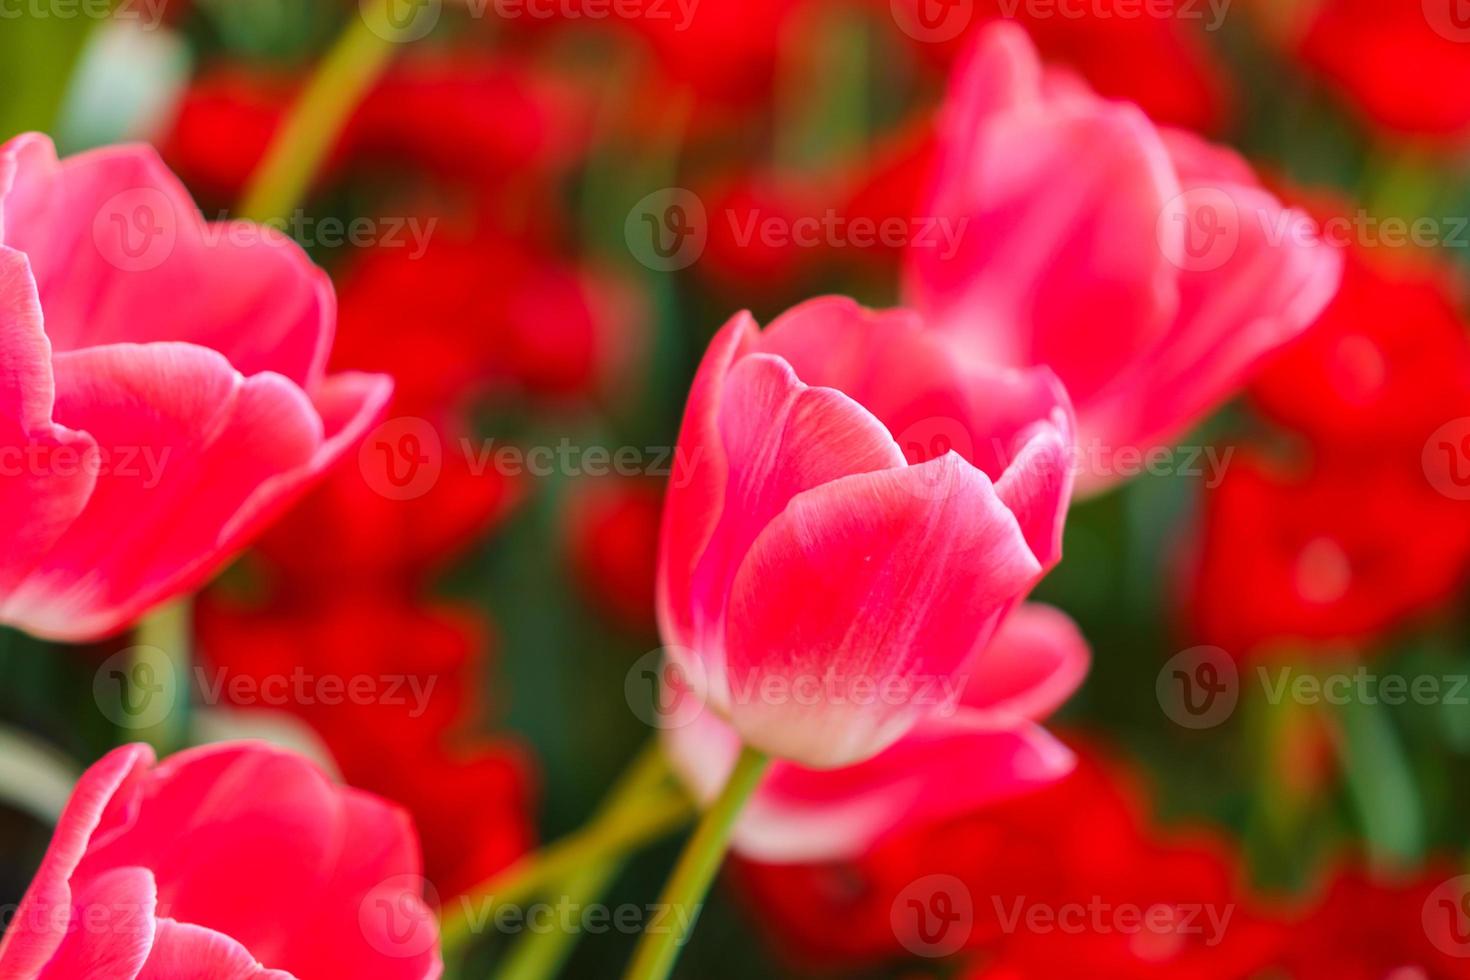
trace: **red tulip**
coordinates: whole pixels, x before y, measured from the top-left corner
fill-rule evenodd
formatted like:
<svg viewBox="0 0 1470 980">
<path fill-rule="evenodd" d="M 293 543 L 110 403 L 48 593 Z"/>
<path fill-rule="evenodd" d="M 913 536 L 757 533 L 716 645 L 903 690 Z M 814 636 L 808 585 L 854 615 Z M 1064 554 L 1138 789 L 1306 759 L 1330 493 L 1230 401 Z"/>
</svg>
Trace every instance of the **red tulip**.
<svg viewBox="0 0 1470 980">
<path fill-rule="evenodd" d="M 1295 43 L 1300 59 L 1370 121 L 1392 133 L 1460 140 L 1470 134 L 1470 101 L 1463 97 L 1470 84 L 1470 24 L 1460 0 L 1332 0 L 1308 5 Z"/>
<path fill-rule="evenodd" d="M 120 631 L 157 604 L 197 587 L 312 484 L 369 429 L 391 395 L 385 376 L 324 374 L 336 317 L 331 286 L 300 249 L 281 237 L 247 225 L 206 225 L 179 183 L 147 148 L 110 148 L 58 162 L 48 139 L 32 134 L 0 148 L 0 373 L 0 517 L 10 544 L 0 568 L 0 620 L 52 639 L 88 640 Z"/>
<path fill-rule="evenodd" d="M 1407 459 L 1381 458 L 1364 465 L 1329 461 L 1302 474 L 1256 455 L 1236 454 L 1217 489 L 1207 492 L 1190 593 L 1191 619 L 1197 637 L 1243 656 L 1263 652 L 1272 644 L 1368 641 L 1406 620 L 1434 609 L 1455 594 L 1470 564 L 1470 527 L 1459 501 L 1440 495 L 1424 477 L 1417 448 Z"/>
<path fill-rule="evenodd" d="M 108 754 L 84 774 L 62 816 L 50 848 L 0 944 L 0 973 L 9 978 L 159 980 L 189 976 L 282 980 L 356 976 L 417 980 L 440 975 L 437 927 L 423 900 L 416 833 L 404 813 L 371 795 L 333 785 L 311 764 L 288 752 L 257 743 L 236 743 L 189 750 L 156 764 L 150 748 L 131 745 Z"/>
<path fill-rule="evenodd" d="M 1070 415 L 1063 390 L 1048 372 L 1005 372 L 966 356 L 907 311 L 872 312 L 842 298 L 826 298 L 791 309 L 762 333 L 748 313 L 735 316 L 714 338 L 692 386 L 668 492 L 660 554 L 659 615 L 671 661 L 698 695 L 732 724 L 746 744 L 813 768 L 837 768 L 873 757 L 958 696 L 956 678 L 1006 615 L 1059 557 L 1061 526 L 1070 496 Z"/>
<path fill-rule="evenodd" d="M 1184 132 L 1157 128 L 1133 105 L 1104 101 L 1070 75 L 1043 69 L 1021 29 L 1003 23 L 987 29 L 960 65 L 941 119 L 940 148 L 925 213 L 952 224 L 960 245 L 953 253 L 931 246 L 909 248 L 909 299 L 935 323 L 1003 364 L 1049 366 L 1063 380 L 1077 408 L 1080 446 L 1089 463 L 1078 476 L 1085 487 L 1101 487 L 1117 475 L 1116 454 L 1163 447 L 1241 385 L 1258 360 L 1308 327 L 1337 290 L 1341 260 L 1336 250 L 1321 245 L 1307 216 L 1286 208 L 1261 188 L 1243 160 Z"/>
</svg>

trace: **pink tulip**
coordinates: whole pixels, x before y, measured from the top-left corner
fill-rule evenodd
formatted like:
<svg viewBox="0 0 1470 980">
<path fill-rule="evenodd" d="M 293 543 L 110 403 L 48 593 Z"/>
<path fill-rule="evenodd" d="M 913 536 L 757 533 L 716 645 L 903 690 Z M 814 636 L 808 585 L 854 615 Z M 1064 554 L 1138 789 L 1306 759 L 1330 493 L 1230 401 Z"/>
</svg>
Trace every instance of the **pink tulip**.
<svg viewBox="0 0 1470 980">
<path fill-rule="evenodd" d="M 256 742 L 190 749 L 155 765 L 151 749 L 135 744 L 112 751 L 83 775 L 66 807 L 47 853 L 0 944 L 0 977 L 53 980 L 224 980 L 357 977 L 416 980 L 440 975 L 437 926 L 421 896 L 417 837 L 405 813 L 374 796 L 331 784 L 315 766 L 288 752 Z"/>
<path fill-rule="evenodd" d="M 958 67 L 940 121 L 939 147 L 923 213 L 947 225 L 958 247 L 916 242 L 907 250 L 907 302 L 999 364 L 1051 367 L 1067 388 L 1077 409 L 1081 486 L 1094 489 L 1137 472 L 1142 451 L 1163 450 L 1192 423 L 1239 388 L 1255 364 L 1312 323 L 1336 292 L 1341 272 L 1341 253 L 1323 244 L 1311 220 L 1264 191 L 1243 159 L 1185 132 L 1154 126 L 1136 105 L 1103 100 L 1073 76 L 1043 67 L 1021 28 L 999 22 L 985 29 Z"/>
<path fill-rule="evenodd" d="M 89 640 L 120 631 L 158 603 L 197 587 L 350 447 L 381 413 L 392 385 L 381 375 L 323 375 L 335 323 L 335 298 L 326 277 L 286 238 L 254 226 L 205 224 L 183 187 L 147 147 L 114 147 L 59 161 L 48 138 L 27 134 L 0 147 L 0 536 L 8 543 L 0 563 L 0 620 L 49 639 Z"/>
<path fill-rule="evenodd" d="M 762 332 L 746 312 L 734 317 L 712 341 L 690 392 L 666 505 L 659 563 L 659 614 L 675 688 L 685 686 L 731 723 L 747 745 L 816 769 L 849 765 L 874 756 L 958 696 L 957 673 L 1060 554 L 1060 533 L 1072 485 L 1066 456 L 1074 434 L 1065 394 L 1050 372 L 998 370 L 962 352 L 909 311 L 869 312 L 847 299 L 826 297 L 795 307 Z"/>
<path fill-rule="evenodd" d="M 889 833 L 940 821 L 1051 783 L 1072 771 L 1074 754 L 1036 723 L 1065 701 L 1085 677 L 1090 659 L 1087 645 L 1068 616 L 1050 607 L 1024 604 L 1010 616 L 990 645 L 975 657 L 964 673 L 964 693 L 955 708 L 926 719 L 880 754 L 855 766 L 834 770 L 813 770 L 780 760 L 774 763 L 739 818 L 733 846 L 747 857 L 770 863 L 835 861 L 859 856 Z M 740 751 L 740 740 L 733 728 L 706 711 L 684 725 L 667 729 L 663 738 L 672 763 L 700 799 L 710 799 L 721 789 Z"/>
</svg>

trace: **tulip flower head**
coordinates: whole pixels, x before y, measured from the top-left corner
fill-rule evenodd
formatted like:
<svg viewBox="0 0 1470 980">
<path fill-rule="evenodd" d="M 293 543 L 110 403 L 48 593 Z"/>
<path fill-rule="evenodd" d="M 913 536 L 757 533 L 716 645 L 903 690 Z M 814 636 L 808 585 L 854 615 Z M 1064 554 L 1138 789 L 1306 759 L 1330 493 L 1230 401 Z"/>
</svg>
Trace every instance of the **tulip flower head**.
<svg viewBox="0 0 1470 980">
<path fill-rule="evenodd" d="M 824 298 L 798 306 L 761 331 L 747 313 L 734 317 L 713 340 L 692 387 L 665 510 L 658 587 L 660 622 L 672 667 L 694 693 L 756 749 L 818 769 L 845 766 L 871 758 L 960 694 L 959 672 L 1060 554 L 1060 533 L 1071 490 L 1072 419 L 1065 394 L 1051 372 L 996 369 L 966 353 L 909 311 L 871 312 L 844 298 Z"/>
<path fill-rule="evenodd" d="M 147 147 L 110 147 L 59 162 L 47 137 L 26 134 L 0 146 L 0 529 L 8 545 L 0 564 L 0 621 L 46 638 L 83 642 L 115 633 L 161 602 L 197 587 L 288 505 L 370 428 L 391 395 L 391 382 L 381 375 L 324 375 L 335 322 L 335 298 L 326 276 L 287 238 L 252 225 L 207 225 L 178 181 Z"/>
<path fill-rule="evenodd" d="M 1170 446 L 1180 433 L 1240 387 L 1259 360 L 1309 327 L 1337 291 L 1343 261 L 1304 213 L 1285 207 L 1262 187 L 1241 157 L 1182 131 L 1156 126 L 1134 104 L 1106 101 L 1069 73 L 1044 68 L 1022 29 L 1003 23 L 987 27 L 958 66 L 940 121 L 940 143 L 923 213 L 964 230 L 953 252 L 913 245 L 908 252 L 906 299 L 934 323 L 1001 365 L 1050 367 L 1065 385 L 1077 409 L 1082 490 L 1101 489 L 1127 474 L 1127 458 Z"/>
<path fill-rule="evenodd" d="M 315 766 L 288 752 L 259 743 L 233 743 L 188 750 L 156 764 L 147 745 L 130 745 L 113 751 L 84 773 L 64 811 L 49 849 L 0 944 L 0 975 L 10 978 L 153 980 L 190 977 L 284 980 L 356 976 L 403 980 L 431 980 L 440 974 L 437 926 L 423 899 L 416 833 L 401 810 L 373 796 L 331 784 Z"/>
</svg>

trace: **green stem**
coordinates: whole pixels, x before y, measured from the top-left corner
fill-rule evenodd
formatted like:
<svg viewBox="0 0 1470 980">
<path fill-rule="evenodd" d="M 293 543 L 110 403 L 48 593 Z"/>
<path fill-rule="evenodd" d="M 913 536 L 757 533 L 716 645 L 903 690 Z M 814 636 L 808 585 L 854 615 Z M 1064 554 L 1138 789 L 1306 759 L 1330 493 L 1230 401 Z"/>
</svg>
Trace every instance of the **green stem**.
<svg viewBox="0 0 1470 980">
<path fill-rule="evenodd" d="M 352 112 L 392 60 L 396 46 L 406 40 L 403 27 L 392 24 L 388 15 L 389 2 L 361 5 L 319 66 L 273 140 L 266 156 L 254 175 L 238 210 L 241 218 L 261 222 L 284 219 L 304 198 L 314 177 L 339 138 Z"/>
<path fill-rule="evenodd" d="M 579 932 L 554 929 L 525 934 L 516 943 L 495 974 L 497 980 L 542 980 L 556 975 L 579 938 Z M 619 819 L 635 810 L 649 794 L 668 781 L 671 774 L 657 737 L 650 740 L 605 798 L 594 820 Z M 625 860 L 619 857 L 583 868 L 554 886 L 567 902 L 576 906 L 585 906 L 599 900 L 622 869 Z"/>
<path fill-rule="evenodd" d="M 156 721 L 145 721 L 132 732 L 135 737 L 152 745 L 161 757 L 186 746 L 188 736 L 191 692 L 190 671 L 192 658 L 191 625 L 191 599 L 185 596 L 160 607 L 140 621 L 133 637 L 133 671 L 136 678 L 140 669 L 148 671 L 161 682 L 160 690 L 147 696 L 164 698 Z"/>
<path fill-rule="evenodd" d="M 588 865 L 603 862 L 673 831 L 693 817 L 693 806 L 683 794 L 668 794 L 648 801 L 638 809 L 591 822 L 577 832 L 525 858 L 458 899 L 455 907 L 442 910 L 441 939 L 446 958 L 454 954 L 473 934 L 483 929 L 493 914 L 492 904 L 515 904 L 541 893 L 545 888 L 576 873 Z"/>
<path fill-rule="evenodd" d="M 697 919 L 697 911 L 721 865 L 738 816 L 769 766 L 769 757 L 747 746 L 743 750 L 723 790 L 706 812 L 684 850 L 659 899 L 660 906 L 667 909 L 693 909 L 695 914 L 673 917 L 681 924 L 656 934 L 645 931 L 626 975 L 627 980 L 663 980 L 668 976 Z"/>
</svg>

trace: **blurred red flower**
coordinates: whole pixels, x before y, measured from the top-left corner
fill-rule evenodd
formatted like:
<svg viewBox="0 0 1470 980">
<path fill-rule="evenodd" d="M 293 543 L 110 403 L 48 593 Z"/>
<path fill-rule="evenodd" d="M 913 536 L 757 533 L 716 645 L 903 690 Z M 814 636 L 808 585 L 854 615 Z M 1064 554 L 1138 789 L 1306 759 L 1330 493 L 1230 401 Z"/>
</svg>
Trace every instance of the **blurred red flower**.
<svg viewBox="0 0 1470 980">
<path fill-rule="evenodd" d="M 345 587 L 390 585 L 411 596 L 423 590 L 438 571 L 473 548 L 503 520 L 522 496 L 520 480 L 495 469 L 492 458 L 464 451 L 462 431 L 415 416 L 398 415 L 374 432 L 350 463 L 337 469 L 261 538 L 256 549 L 281 587 L 304 596 L 328 595 Z M 411 482 L 399 493 L 389 474 L 410 459 L 422 459 L 423 473 L 403 471 L 423 487 Z M 434 431 L 438 447 L 426 436 Z"/>
<path fill-rule="evenodd" d="M 1300 339 L 1268 361 L 1251 390 L 1254 404 L 1272 419 L 1343 456 L 1401 447 L 1415 454 L 1433 431 L 1454 418 L 1470 414 L 1470 339 L 1448 271 L 1417 260 L 1412 265 L 1359 248 L 1348 248 L 1341 291 L 1320 318 Z"/>
<path fill-rule="evenodd" d="M 468 51 L 407 59 L 393 66 L 361 101 L 316 182 L 328 183 L 348 164 L 390 165 L 399 175 L 406 165 L 433 177 L 463 180 L 479 195 L 494 195 L 514 175 L 555 173 L 581 157 L 588 134 L 589 107 L 586 97 L 567 82 L 517 62 Z M 300 90 L 300 76 L 228 63 L 205 70 L 192 81 L 180 101 L 171 130 L 162 141 L 161 152 L 177 173 L 203 197 L 223 207 L 234 203 L 257 168 Z"/>
<path fill-rule="evenodd" d="M 1389 458 L 1362 465 L 1322 460 L 1304 473 L 1249 450 L 1238 452 L 1228 464 L 1221 485 L 1206 494 L 1189 600 L 1192 627 L 1198 637 L 1242 657 L 1257 654 L 1273 643 L 1365 641 L 1448 600 L 1462 582 L 1470 554 L 1470 525 L 1461 503 L 1436 492 L 1419 466 L 1417 448 L 1407 459 Z"/>
<path fill-rule="evenodd" d="M 580 479 L 572 489 L 567 514 L 568 555 L 573 572 L 589 597 L 614 618 L 631 628 L 648 632 L 655 630 L 655 579 L 662 508 L 662 482 L 651 478 L 609 477 Z"/>
<path fill-rule="evenodd" d="M 1470 25 L 1461 0 L 1333 0 L 1306 5 L 1294 43 L 1300 58 L 1371 122 L 1394 133 L 1420 135 L 1435 138 L 1462 137 L 1470 133 L 1470 53 Z"/>
<path fill-rule="evenodd" d="M 1470 915 L 1466 912 L 1470 881 L 1445 863 L 1424 871 L 1411 880 L 1394 883 L 1377 882 L 1360 869 L 1345 869 L 1331 881 L 1321 902 L 1305 920 L 1292 926 L 1289 943 L 1278 965 L 1294 980 L 1383 980 L 1387 978 L 1434 978 L 1440 980 L 1470 977 Z"/>
<path fill-rule="evenodd" d="M 320 735 L 349 783 L 392 799 L 410 811 L 424 841 L 426 872 L 446 898 L 498 871 L 532 846 L 529 768 L 521 751 L 509 743 L 466 734 L 477 715 L 487 626 L 475 611 L 461 607 L 416 605 L 392 592 L 342 590 L 302 605 L 296 596 L 265 606 L 243 605 L 216 594 L 206 595 L 197 608 L 196 627 L 200 655 L 199 692 L 210 705 L 241 709 L 265 708 L 286 711 L 303 719 Z"/>
<path fill-rule="evenodd" d="M 1158 0 L 1145 5 L 1131 0 L 1093 0 L 1087 3 L 1025 3 L 1002 0 L 975 0 L 974 12 L 963 31 L 951 32 L 940 20 L 937 35 L 918 30 L 914 41 L 920 53 L 945 67 L 962 51 L 967 39 L 993 20 L 1010 19 L 1024 26 L 1047 61 L 1068 65 L 1084 76 L 1099 95 L 1138 103 L 1157 122 L 1215 134 L 1226 126 L 1231 110 L 1230 80 L 1223 64 L 1208 42 L 1208 34 L 1218 26 L 1212 5 L 1181 0 Z M 959 17 L 968 7 L 957 3 L 944 8 L 933 0 L 870 0 L 884 7 L 912 9 L 905 19 L 911 24 L 927 25 L 942 8 L 951 12 L 942 16 Z M 932 5 L 920 20 L 921 4 Z"/>
<path fill-rule="evenodd" d="M 1092 977 L 1168 976 L 1238 978 L 1264 963 L 1278 948 L 1278 929 L 1254 912 L 1237 882 L 1234 856 L 1212 836 L 1160 839 L 1142 817 L 1146 805 L 1129 778 L 1085 749 L 1076 772 L 1051 787 L 944 824 L 886 839 L 860 861 L 825 865 L 740 865 L 740 879 L 763 923 L 787 954 L 802 964 L 851 966 L 917 953 L 979 951 L 975 975 L 989 978 L 1068 976 L 1083 962 Z M 906 919 L 935 897 L 946 897 L 956 935 L 907 931 Z"/>
</svg>

